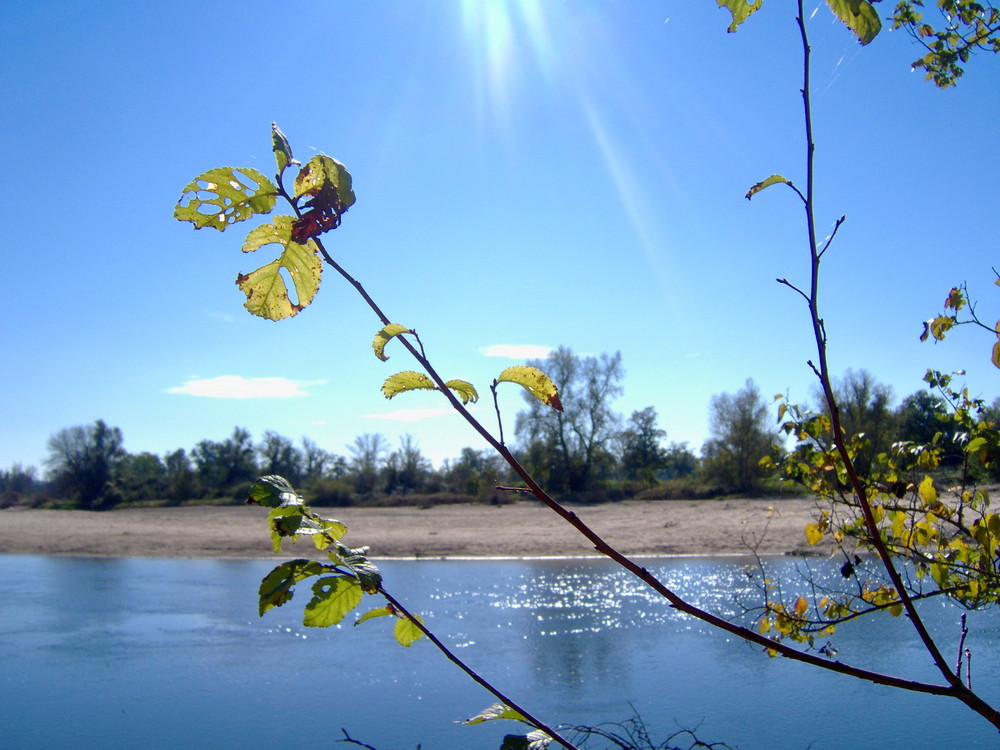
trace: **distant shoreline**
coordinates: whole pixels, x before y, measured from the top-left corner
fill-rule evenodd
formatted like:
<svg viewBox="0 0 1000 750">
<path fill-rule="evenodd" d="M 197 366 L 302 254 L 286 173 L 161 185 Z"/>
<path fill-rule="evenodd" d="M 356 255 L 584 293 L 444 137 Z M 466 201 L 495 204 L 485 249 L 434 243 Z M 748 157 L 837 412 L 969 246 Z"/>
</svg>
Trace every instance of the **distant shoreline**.
<svg viewBox="0 0 1000 750">
<path fill-rule="evenodd" d="M 0 554 L 23 554 L 173 558 L 274 558 L 263 508 L 244 506 L 192 506 L 175 508 L 138 508 L 99 512 L 11 508 L 0 511 Z M 355 507 L 316 509 L 322 516 L 343 521 L 349 530 L 344 542 L 353 546 L 368 545 L 373 558 L 459 559 L 599 557 L 584 536 L 540 503 L 520 501 L 508 505 L 464 504 L 418 507 Z M 575 506 L 571 509 L 609 543 L 627 556 L 704 556 L 749 554 L 754 545 L 758 554 L 815 554 L 829 551 L 807 545 L 803 528 L 814 519 L 817 504 L 812 498 L 785 498 L 659 501 L 633 501 Z M 295 544 L 285 542 L 282 557 L 313 557 L 318 554 L 307 538 Z"/>
</svg>

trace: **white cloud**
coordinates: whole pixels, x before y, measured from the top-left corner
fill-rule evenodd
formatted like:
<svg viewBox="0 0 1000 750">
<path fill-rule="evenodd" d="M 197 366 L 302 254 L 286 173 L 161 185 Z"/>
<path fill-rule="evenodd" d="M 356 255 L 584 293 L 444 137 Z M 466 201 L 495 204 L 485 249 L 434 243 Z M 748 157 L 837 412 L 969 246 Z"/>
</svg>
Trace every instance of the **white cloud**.
<svg viewBox="0 0 1000 750">
<path fill-rule="evenodd" d="M 376 419 L 388 421 L 396 421 L 410 423 L 455 413 L 453 409 L 449 407 L 427 407 L 423 408 L 402 409 L 389 412 L 368 414 L 362 416 L 367 419 Z"/>
<path fill-rule="evenodd" d="M 480 347 L 478 351 L 482 354 L 489 357 L 501 357 L 519 360 L 528 359 L 546 359 L 553 348 L 536 345 L 522 345 L 502 344 Z"/>
<path fill-rule="evenodd" d="M 288 398 L 308 396 L 307 387 L 325 384 L 327 380 L 301 381 L 280 377 L 266 377 L 250 378 L 233 375 L 226 375 L 213 378 L 189 380 L 182 385 L 165 389 L 166 393 L 181 394 L 213 398 L 251 399 L 262 398 Z"/>
</svg>

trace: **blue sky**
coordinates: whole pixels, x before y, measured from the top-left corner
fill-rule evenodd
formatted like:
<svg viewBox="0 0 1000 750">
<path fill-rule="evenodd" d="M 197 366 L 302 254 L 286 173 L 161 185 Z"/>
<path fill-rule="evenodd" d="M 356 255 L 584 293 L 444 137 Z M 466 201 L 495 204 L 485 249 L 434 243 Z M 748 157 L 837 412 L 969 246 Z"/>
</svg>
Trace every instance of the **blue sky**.
<svg viewBox="0 0 1000 750">
<path fill-rule="evenodd" d="M 247 166 L 274 173 L 268 126 L 277 120 L 301 160 L 326 152 L 351 169 L 358 199 L 326 246 L 370 290 L 392 319 L 417 329 L 443 375 L 487 384 L 523 352 L 494 346 L 569 347 L 582 355 L 621 350 L 626 374 L 622 414 L 654 404 L 669 438 L 699 447 L 706 437 L 709 398 L 754 378 L 763 391 L 809 400 L 812 387 L 810 331 L 802 299 L 773 280 L 807 283 L 802 211 L 791 191 L 775 186 L 748 203 L 746 189 L 773 172 L 803 182 L 799 38 L 789 3 L 770 2 L 735 34 L 727 34 L 728 15 L 710 0 L 468 0 L 357 2 L 93 3 L 36 1 L 5 7 L 0 58 L 6 195 L 1 207 L 6 282 L 0 305 L 4 347 L 0 465 L 41 464 L 52 432 L 101 418 L 123 430 L 127 450 L 161 453 L 228 436 L 235 426 L 311 438 L 335 454 L 363 432 L 410 433 L 436 463 L 481 442 L 433 393 L 410 393 L 386 403 L 378 388 L 387 375 L 413 366 L 399 347 L 383 365 L 369 350 L 378 322 L 353 291 L 328 272 L 315 304 L 293 320 L 273 324 L 246 314 L 234 278 L 266 262 L 241 256 L 242 232 L 195 231 L 170 217 L 184 184 L 212 166 Z M 968 279 L 988 320 L 999 307 L 991 277 L 996 258 L 998 60 L 975 58 L 957 89 L 940 92 L 908 67 L 919 52 L 907 35 L 887 32 L 863 49 L 823 6 L 811 20 L 820 234 L 847 216 L 825 263 L 822 297 L 834 372 L 865 367 L 902 397 L 920 388 L 925 368 L 967 369 L 972 392 L 991 400 L 999 393 L 986 335 L 963 328 L 939 346 L 917 341 L 922 321 L 938 313 L 949 287 Z M 508 431 L 522 402 L 513 385 L 502 402 Z M 478 414 L 493 426 L 492 405 L 481 401 Z"/>
</svg>

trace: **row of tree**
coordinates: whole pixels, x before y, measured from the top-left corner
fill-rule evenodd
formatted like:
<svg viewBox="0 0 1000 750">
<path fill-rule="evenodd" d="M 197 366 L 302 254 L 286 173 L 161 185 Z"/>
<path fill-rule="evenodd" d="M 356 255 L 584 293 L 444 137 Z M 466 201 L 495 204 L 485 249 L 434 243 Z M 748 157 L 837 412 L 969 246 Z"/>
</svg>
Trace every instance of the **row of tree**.
<svg viewBox="0 0 1000 750">
<path fill-rule="evenodd" d="M 92 425 L 64 428 L 50 437 L 46 481 L 40 481 L 34 468 L 13 467 L 0 473 L 0 491 L 7 506 L 31 495 L 69 499 L 79 507 L 98 509 L 129 502 L 160 500 L 176 503 L 207 497 L 239 497 L 248 483 L 261 474 L 279 474 L 305 490 L 315 504 L 347 504 L 384 496 L 445 495 L 468 498 L 488 496 L 497 484 L 515 481 L 506 464 L 490 452 L 465 448 L 459 457 L 435 469 L 409 434 L 395 448 L 379 433 L 358 436 L 343 455 L 328 452 L 306 437 L 299 442 L 269 430 L 256 444 L 247 430 L 238 427 L 223 441 L 202 440 L 188 452 L 181 448 L 162 457 L 148 452 L 133 454 L 124 450 L 122 431 L 99 420 Z M 583 358 L 560 346 L 546 360 L 529 363 L 546 371 L 559 387 L 564 410 L 558 413 L 530 397 L 515 423 L 519 460 L 549 491 L 567 497 L 620 496 L 684 477 L 719 491 L 754 492 L 769 475 L 760 460 L 784 451 L 771 404 L 750 379 L 739 392 L 714 395 L 709 406 L 709 437 L 697 457 L 686 443 L 668 443 L 653 405 L 634 412 L 625 420 L 612 406 L 621 393 L 624 374 L 620 353 Z M 866 436 L 856 460 L 865 474 L 879 455 L 903 440 L 924 445 L 936 440 L 946 448 L 954 443 L 952 464 L 963 460 L 959 435 L 940 434 L 949 405 L 932 391 L 916 391 L 894 407 L 891 389 L 863 371 L 850 371 L 835 385 L 847 433 Z M 1000 410 L 995 403 L 981 418 L 1000 422 Z"/>
</svg>

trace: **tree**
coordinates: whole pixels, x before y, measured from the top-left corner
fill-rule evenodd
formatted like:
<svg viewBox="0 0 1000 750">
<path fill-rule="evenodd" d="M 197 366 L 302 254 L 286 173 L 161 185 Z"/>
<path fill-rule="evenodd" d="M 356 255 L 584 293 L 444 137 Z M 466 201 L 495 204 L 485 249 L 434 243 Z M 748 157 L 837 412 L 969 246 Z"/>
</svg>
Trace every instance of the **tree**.
<svg viewBox="0 0 1000 750">
<path fill-rule="evenodd" d="M 243 428 L 235 427 L 230 438 L 220 442 L 204 440 L 199 442 L 192 451 L 192 457 L 197 468 L 199 479 L 204 486 L 212 488 L 221 494 L 234 489 L 238 484 L 251 481 L 256 474 L 257 469 L 254 457 L 255 453 L 250 433 Z"/>
<path fill-rule="evenodd" d="M 127 454 L 123 457 L 119 470 L 119 480 L 120 490 L 124 500 L 130 502 L 160 498 L 166 493 L 166 487 L 167 471 L 165 465 L 157 455 L 147 452 L 135 454 Z"/>
<path fill-rule="evenodd" d="M 384 480 L 384 486 L 386 494 L 407 494 L 419 491 L 424 487 L 433 468 L 429 460 L 423 456 L 415 439 L 409 433 L 401 436 L 399 448 L 389 454 L 382 469 Z"/>
<path fill-rule="evenodd" d="M 771 429 L 767 405 L 753 380 L 747 379 L 743 388 L 734 394 L 723 393 L 713 396 L 710 402 L 709 428 L 710 437 L 703 448 L 704 473 L 709 477 L 736 491 L 747 492 L 755 490 L 765 473 L 760 464 L 760 460 L 772 452 L 772 445 L 777 440 L 776 432 Z"/>
<path fill-rule="evenodd" d="M 833 381 L 833 393 L 839 407 L 841 424 L 848 437 L 861 436 L 863 441 L 854 459 L 859 472 L 863 474 L 869 473 L 878 454 L 887 452 L 896 438 L 895 414 L 891 407 L 892 397 L 892 387 L 877 382 L 869 371 L 863 369 L 856 371 L 849 368 L 842 379 Z M 830 411 L 821 389 L 817 395 L 820 411 Z"/>
<path fill-rule="evenodd" d="M 191 460 L 183 449 L 179 449 L 166 456 L 164 462 L 166 471 L 167 493 L 172 504 L 178 504 L 184 501 L 197 497 L 199 492 L 198 477 L 193 468 Z"/>
<path fill-rule="evenodd" d="M 49 438 L 49 455 L 46 462 L 53 480 L 57 486 L 72 494 L 80 506 L 87 509 L 99 509 L 111 507 L 122 499 L 115 484 L 119 467 L 125 456 L 121 429 L 110 427 L 102 420 L 97 420 L 93 425 L 64 428 Z"/>
<path fill-rule="evenodd" d="M 355 491 L 362 495 L 372 495 L 379 489 L 379 472 L 383 464 L 388 448 L 386 441 L 383 435 L 379 433 L 366 433 L 356 437 L 354 442 L 347 447 L 352 456 L 350 463 L 350 473 L 355 485 Z"/>
<path fill-rule="evenodd" d="M 697 457 L 689 448 L 687 442 L 671 442 L 665 452 L 666 463 L 661 475 L 665 480 L 681 478 L 694 474 L 699 466 Z"/>
<path fill-rule="evenodd" d="M 547 485 L 554 491 L 579 492 L 592 489 L 600 478 L 605 475 L 614 463 L 611 451 L 612 442 L 620 431 L 621 417 L 611 409 L 611 402 L 622 393 L 623 372 L 620 351 L 610 356 L 606 352 L 598 357 L 578 357 L 568 347 L 561 346 L 550 353 L 547 359 L 530 361 L 528 365 L 545 372 L 558 389 L 563 411 L 553 410 L 537 399 L 526 394 L 527 409 L 517 415 L 515 428 L 529 467 L 547 480 Z"/>
<path fill-rule="evenodd" d="M 943 26 L 935 28 L 924 19 L 918 8 L 923 8 L 923 0 L 900 0 L 891 17 L 893 28 L 903 28 L 926 49 L 926 54 L 911 64 L 914 69 L 921 68 L 926 71 L 926 78 L 942 88 L 953 87 L 964 73 L 963 65 L 967 63 L 973 53 L 980 51 L 1000 52 L 1000 9 L 990 2 L 979 2 L 975 0 L 937 0 L 935 4 L 940 13 Z"/>
<path fill-rule="evenodd" d="M 290 439 L 281 435 L 274 431 L 269 430 L 264 433 L 261 443 L 257 446 L 257 453 L 260 460 L 260 469 L 266 474 L 274 474 L 281 475 L 297 483 L 301 482 L 304 474 L 302 453 L 296 448 Z"/>
<path fill-rule="evenodd" d="M 658 428 L 656 410 L 652 405 L 642 410 L 633 412 L 621 436 L 622 450 L 621 458 L 623 475 L 628 479 L 638 480 L 650 485 L 655 484 L 658 473 L 667 467 L 669 461 L 668 456 L 661 444 L 667 435 L 666 431 Z"/>
</svg>

